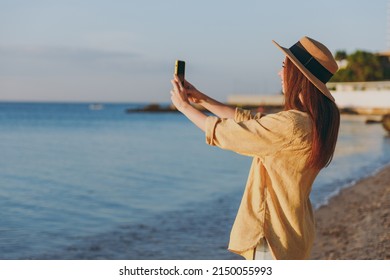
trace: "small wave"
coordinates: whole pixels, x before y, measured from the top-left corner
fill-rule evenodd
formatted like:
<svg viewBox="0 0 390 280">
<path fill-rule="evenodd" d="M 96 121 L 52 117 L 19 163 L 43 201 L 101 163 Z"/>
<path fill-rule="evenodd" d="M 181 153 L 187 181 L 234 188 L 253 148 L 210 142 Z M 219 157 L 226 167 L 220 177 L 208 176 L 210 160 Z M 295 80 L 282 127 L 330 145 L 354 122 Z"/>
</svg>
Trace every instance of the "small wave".
<svg viewBox="0 0 390 280">
<path fill-rule="evenodd" d="M 366 178 L 372 177 L 379 173 L 381 171 L 389 167 L 390 167 L 390 163 L 385 163 L 375 168 L 372 172 L 368 172 L 368 173 L 362 176 L 353 179 L 344 184 L 339 188 L 335 189 L 335 190 L 323 198 L 323 200 L 319 202 L 315 205 L 315 209 L 319 209 L 321 207 L 328 205 L 331 199 L 336 196 L 339 195 L 342 190 L 352 187 L 362 180 Z"/>
</svg>

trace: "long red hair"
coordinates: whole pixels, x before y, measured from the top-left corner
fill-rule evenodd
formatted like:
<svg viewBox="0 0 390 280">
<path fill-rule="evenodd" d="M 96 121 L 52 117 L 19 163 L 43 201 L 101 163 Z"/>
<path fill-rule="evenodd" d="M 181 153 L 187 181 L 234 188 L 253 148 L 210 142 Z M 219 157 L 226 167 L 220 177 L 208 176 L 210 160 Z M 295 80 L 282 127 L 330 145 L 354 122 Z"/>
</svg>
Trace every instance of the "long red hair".
<svg viewBox="0 0 390 280">
<path fill-rule="evenodd" d="M 293 109 L 306 112 L 312 121 L 312 147 L 310 156 L 308 162 L 308 166 L 319 170 L 329 165 L 333 157 L 339 130 L 340 120 L 340 114 L 337 105 L 329 99 L 305 77 L 299 69 L 287 58 L 285 62 L 284 80 L 285 98 L 285 110 L 289 110 Z"/>
</svg>

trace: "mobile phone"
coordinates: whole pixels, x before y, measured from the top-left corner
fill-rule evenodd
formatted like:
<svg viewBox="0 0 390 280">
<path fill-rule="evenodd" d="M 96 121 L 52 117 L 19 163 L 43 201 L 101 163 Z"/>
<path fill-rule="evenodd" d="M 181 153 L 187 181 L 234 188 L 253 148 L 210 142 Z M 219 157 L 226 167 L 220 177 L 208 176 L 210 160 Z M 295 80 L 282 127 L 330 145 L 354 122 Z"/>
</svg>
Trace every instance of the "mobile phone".
<svg viewBox="0 0 390 280">
<path fill-rule="evenodd" d="M 175 66 L 175 70 L 174 72 L 178 77 L 182 85 L 184 86 L 185 70 L 185 61 L 177 60 L 176 59 Z"/>
</svg>

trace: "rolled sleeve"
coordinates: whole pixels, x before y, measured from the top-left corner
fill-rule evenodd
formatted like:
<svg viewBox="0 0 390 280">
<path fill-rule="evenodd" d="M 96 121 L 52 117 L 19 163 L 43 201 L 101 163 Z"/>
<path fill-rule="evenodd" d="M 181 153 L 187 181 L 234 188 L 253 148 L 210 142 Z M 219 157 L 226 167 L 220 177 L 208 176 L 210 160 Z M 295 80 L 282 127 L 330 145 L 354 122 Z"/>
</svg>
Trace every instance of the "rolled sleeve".
<svg viewBox="0 0 390 280">
<path fill-rule="evenodd" d="M 293 125 L 291 119 L 283 114 L 268 115 L 259 119 L 251 119 L 241 122 L 231 119 L 222 119 L 212 116 L 208 117 L 206 120 L 206 143 L 210 145 L 217 146 L 223 149 L 231 150 L 240 154 L 251 156 L 264 156 L 279 150 L 284 146 L 291 142 Z M 247 116 L 248 116 L 248 113 L 243 113 Z"/>
<path fill-rule="evenodd" d="M 206 139 L 206 143 L 209 145 L 215 145 L 213 144 L 214 134 L 215 128 L 219 120 L 218 118 L 213 116 L 209 116 L 206 120 L 206 127 L 205 131 Z"/>
</svg>

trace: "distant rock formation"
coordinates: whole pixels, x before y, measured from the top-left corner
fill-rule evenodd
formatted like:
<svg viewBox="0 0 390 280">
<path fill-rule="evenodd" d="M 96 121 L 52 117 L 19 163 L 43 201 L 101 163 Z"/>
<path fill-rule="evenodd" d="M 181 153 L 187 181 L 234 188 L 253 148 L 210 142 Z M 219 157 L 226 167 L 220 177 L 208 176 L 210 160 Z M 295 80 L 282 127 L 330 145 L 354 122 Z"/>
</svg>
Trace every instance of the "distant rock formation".
<svg viewBox="0 0 390 280">
<path fill-rule="evenodd" d="M 141 108 L 131 109 L 127 109 L 126 112 L 129 113 L 138 113 L 145 112 L 150 113 L 169 112 L 178 112 L 174 105 L 172 104 L 168 106 L 162 106 L 159 104 L 153 103 Z"/>
<path fill-rule="evenodd" d="M 384 115 L 382 120 L 382 124 L 386 131 L 387 130 L 390 134 L 390 114 L 385 114 L 387 115 Z"/>
</svg>

